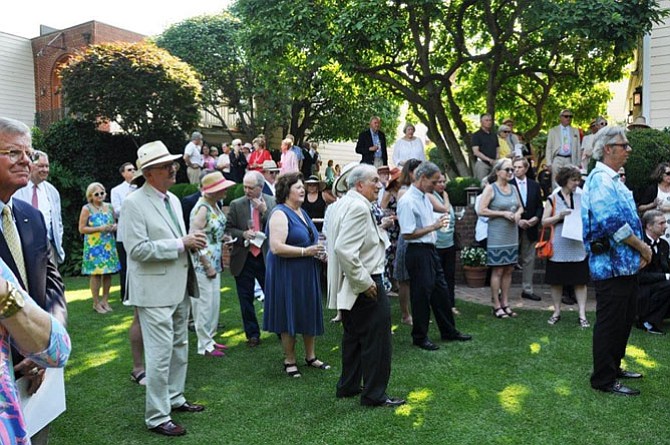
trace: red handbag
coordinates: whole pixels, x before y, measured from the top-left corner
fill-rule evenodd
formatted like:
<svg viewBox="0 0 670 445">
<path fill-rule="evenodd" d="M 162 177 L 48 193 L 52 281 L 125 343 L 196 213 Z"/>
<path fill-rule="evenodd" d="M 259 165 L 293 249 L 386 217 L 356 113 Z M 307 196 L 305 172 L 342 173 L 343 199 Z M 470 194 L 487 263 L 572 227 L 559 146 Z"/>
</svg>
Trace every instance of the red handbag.
<svg viewBox="0 0 670 445">
<path fill-rule="evenodd" d="M 535 245 L 535 247 L 538 258 L 545 259 L 550 259 L 553 255 L 553 246 L 554 226 L 550 224 L 550 226 L 542 228 L 539 240 Z M 554 216 L 555 212 L 555 203 L 552 199 L 552 210 L 550 216 Z"/>
</svg>

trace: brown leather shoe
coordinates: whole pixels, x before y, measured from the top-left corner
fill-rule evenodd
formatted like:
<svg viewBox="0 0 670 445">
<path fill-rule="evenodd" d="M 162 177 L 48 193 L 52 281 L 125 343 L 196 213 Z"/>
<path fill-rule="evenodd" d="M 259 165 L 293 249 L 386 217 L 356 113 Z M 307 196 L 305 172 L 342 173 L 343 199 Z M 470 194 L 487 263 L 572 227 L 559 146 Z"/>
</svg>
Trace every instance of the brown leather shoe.
<svg viewBox="0 0 670 445">
<path fill-rule="evenodd" d="M 186 434 L 186 429 L 170 420 L 169 420 L 153 428 L 150 428 L 150 431 L 159 434 L 167 436 L 180 436 Z"/>
<path fill-rule="evenodd" d="M 256 337 L 252 337 L 247 340 L 247 346 L 251 348 L 256 347 L 260 344 L 260 339 Z"/>
<path fill-rule="evenodd" d="M 181 406 L 172 408 L 172 411 L 187 412 L 201 412 L 205 410 L 205 406 L 197 404 L 189 403 L 191 402 L 186 401 Z"/>
</svg>

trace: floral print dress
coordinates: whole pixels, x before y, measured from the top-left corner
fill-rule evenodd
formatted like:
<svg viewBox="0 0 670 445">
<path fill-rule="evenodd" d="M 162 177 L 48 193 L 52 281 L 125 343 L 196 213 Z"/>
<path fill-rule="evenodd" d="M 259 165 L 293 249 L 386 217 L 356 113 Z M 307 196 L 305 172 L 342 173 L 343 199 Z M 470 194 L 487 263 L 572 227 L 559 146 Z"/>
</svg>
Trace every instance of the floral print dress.
<svg viewBox="0 0 670 445">
<path fill-rule="evenodd" d="M 115 235 L 111 232 L 94 232 L 96 233 L 85 234 L 84 239 L 82 265 L 82 274 L 87 275 L 93 275 L 112 274 L 120 271 L 120 265 L 115 240 Z M 87 225 L 90 227 L 101 227 L 115 222 L 112 205 L 106 204 L 104 205 L 102 210 L 98 211 L 93 205 L 87 204 L 89 212 L 89 217 Z"/>
</svg>

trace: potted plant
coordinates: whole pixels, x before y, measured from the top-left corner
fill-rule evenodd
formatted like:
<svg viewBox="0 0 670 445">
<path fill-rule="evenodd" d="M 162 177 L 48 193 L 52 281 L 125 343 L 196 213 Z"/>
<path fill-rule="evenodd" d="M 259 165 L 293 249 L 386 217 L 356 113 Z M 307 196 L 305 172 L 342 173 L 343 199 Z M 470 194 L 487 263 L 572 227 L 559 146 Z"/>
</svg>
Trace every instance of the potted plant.
<svg viewBox="0 0 670 445">
<path fill-rule="evenodd" d="M 475 288 L 484 287 L 485 285 L 487 269 L 486 262 L 486 251 L 480 247 L 466 247 L 462 249 L 460 257 L 467 285 L 470 287 Z"/>
</svg>

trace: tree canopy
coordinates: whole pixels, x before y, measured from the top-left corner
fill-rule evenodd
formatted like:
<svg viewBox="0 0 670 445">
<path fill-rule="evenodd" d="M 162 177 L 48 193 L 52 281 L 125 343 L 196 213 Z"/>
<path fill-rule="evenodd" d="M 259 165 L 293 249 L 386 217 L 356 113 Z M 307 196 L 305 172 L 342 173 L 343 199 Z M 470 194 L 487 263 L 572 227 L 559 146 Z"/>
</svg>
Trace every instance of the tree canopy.
<svg viewBox="0 0 670 445">
<path fill-rule="evenodd" d="M 189 66 L 166 51 L 148 43 L 107 43 L 89 46 L 85 51 L 74 56 L 61 71 L 64 100 L 72 113 L 76 113 L 89 122 L 114 122 L 135 139 L 138 145 L 150 140 L 181 135 L 193 129 L 199 121 L 200 84 L 195 73 Z"/>
</svg>

